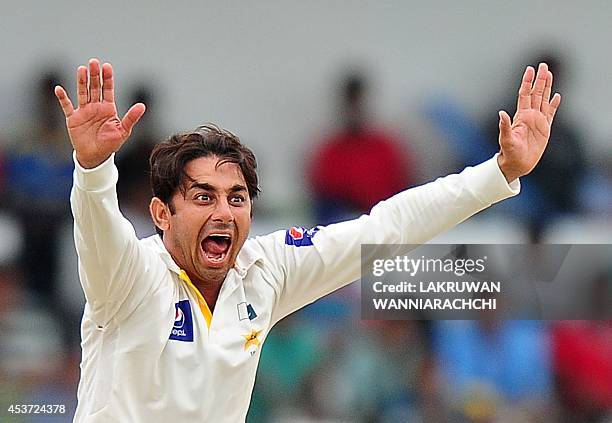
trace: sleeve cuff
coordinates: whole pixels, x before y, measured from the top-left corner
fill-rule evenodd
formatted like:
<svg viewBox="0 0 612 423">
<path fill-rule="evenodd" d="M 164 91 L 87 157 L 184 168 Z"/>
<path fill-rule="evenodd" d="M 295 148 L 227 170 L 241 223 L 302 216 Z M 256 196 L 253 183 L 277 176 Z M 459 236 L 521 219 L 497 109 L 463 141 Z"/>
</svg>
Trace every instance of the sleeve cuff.
<svg viewBox="0 0 612 423">
<path fill-rule="evenodd" d="M 74 176 L 74 182 L 76 186 L 85 191 L 100 191 L 112 187 L 117 183 L 118 177 L 118 172 L 114 162 L 114 153 L 105 161 L 95 168 L 87 169 L 82 167 L 79 163 L 76 157 L 76 152 L 73 152 L 73 160 L 75 165 Z"/>
<path fill-rule="evenodd" d="M 498 164 L 497 159 L 498 154 L 495 154 L 492 158 L 472 168 L 467 168 L 469 179 L 476 195 L 486 204 L 492 204 L 513 196 L 519 194 L 521 186 L 518 178 L 513 181 L 508 183 Z"/>
</svg>

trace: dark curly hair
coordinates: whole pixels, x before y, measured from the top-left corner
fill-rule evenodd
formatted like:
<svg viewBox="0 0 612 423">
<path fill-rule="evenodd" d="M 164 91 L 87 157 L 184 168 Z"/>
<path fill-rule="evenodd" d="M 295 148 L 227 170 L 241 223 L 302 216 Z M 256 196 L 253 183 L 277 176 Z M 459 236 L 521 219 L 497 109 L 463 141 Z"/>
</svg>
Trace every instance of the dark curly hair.
<svg viewBox="0 0 612 423">
<path fill-rule="evenodd" d="M 207 124 L 197 128 L 191 132 L 175 134 L 165 141 L 155 146 L 150 157 L 150 182 L 153 196 L 157 197 L 169 206 L 171 212 L 175 212 L 170 201 L 177 190 L 185 194 L 185 182 L 188 176 L 185 172 L 185 167 L 188 162 L 197 158 L 215 156 L 220 159 L 216 166 L 226 163 L 234 163 L 239 166 L 247 184 L 247 189 L 251 200 L 255 199 L 260 191 L 258 186 L 257 165 L 255 157 L 252 151 L 241 143 L 239 138 L 232 133 L 213 124 Z M 156 228 L 159 235 L 163 233 L 160 229 Z"/>
</svg>

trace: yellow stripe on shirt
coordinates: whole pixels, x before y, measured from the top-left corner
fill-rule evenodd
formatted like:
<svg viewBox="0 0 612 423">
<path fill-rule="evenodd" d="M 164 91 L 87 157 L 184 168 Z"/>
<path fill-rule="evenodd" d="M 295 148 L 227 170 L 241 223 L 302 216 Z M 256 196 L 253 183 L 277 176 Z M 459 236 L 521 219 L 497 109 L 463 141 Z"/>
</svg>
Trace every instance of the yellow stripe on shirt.
<svg viewBox="0 0 612 423">
<path fill-rule="evenodd" d="M 199 307 L 205 319 L 208 328 L 210 328 L 212 318 L 212 314 L 208 305 L 206 301 L 200 292 L 191 281 L 190 279 L 184 270 L 180 269 L 179 275 L 182 280 L 187 283 L 188 286 L 195 292 Z"/>
</svg>

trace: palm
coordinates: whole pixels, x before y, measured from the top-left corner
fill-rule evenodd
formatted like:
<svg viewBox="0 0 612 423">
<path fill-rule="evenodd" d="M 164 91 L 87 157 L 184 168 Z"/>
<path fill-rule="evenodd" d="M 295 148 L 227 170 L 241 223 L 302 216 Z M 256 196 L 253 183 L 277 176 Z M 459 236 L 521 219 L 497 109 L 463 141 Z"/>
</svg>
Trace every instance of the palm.
<svg viewBox="0 0 612 423">
<path fill-rule="evenodd" d="M 550 136 L 552 121 L 560 102 L 560 96 L 557 94 L 549 101 L 552 85 L 552 74 L 544 63 L 539 66 L 537 80 L 533 83 L 534 72 L 532 68 L 528 68 L 524 75 L 520 90 L 517 111 L 512 122 L 506 112 L 500 112 L 500 136 L 499 141 L 501 149 L 500 158 L 500 165 L 503 164 L 502 169 L 510 181 L 532 171 L 542 157 Z"/>
<path fill-rule="evenodd" d="M 538 111 L 529 110 L 517 113 L 513 119 L 512 130 L 512 144 L 528 166 L 533 162 L 533 167 L 538 162 L 546 146 L 550 133 L 550 126 L 544 114 Z"/>
<path fill-rule="evenodd" d="M 115 152 L 126 139 L 128 135 L 122 126 L 116 110 L 115 103 L 100 102 L 98 103 L 90 103 L 77 109 L 67 120 L 67 128 L 71 139 L 76 141 L 83 140 L 94 140 L 93 144 L 85 142 L 78 148 L 89 149 L 96 151 L 111 149 Z"/>
<path fill-rule="evenodd" d="M 86 67 L 79 67 L 77 74 L 78 107 L 75 111 L 64 89 L 60 87 L 56 87 L 56 94 L 65 113 L 68 132 L 80 164 L 86 167 L 95 167 L 107 159 L 112 153 L 117 151 L 128 138 L 134 125 L 144 112 L 144 105 L 138 104 L 132 106 L 123 119 L 119 118 L 114 100 L 114 92 L 112 68 L 109 64 L 105 64 L 102 68 L 103 85 L 100 85 L 100 68 L 99 63 L 95 58 L 89 62 L 90 68 L 89 87 L 87 83 L 88 79 Z"/>
</svg>

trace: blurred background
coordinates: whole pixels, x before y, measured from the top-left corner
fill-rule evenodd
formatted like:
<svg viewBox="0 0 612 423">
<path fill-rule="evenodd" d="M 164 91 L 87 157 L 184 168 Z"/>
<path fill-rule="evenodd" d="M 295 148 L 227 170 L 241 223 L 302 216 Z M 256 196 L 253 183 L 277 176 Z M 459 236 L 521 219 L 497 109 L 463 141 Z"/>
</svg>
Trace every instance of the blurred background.
<svg viewBox="0 0 612 423">
<path fill-rule="evenodd" d="M 268 1 L 255 4 L 198 2 L 107 1 L 7 2 L 2 4 L 0 56 L 4 58 L 0 84 L 0 254 L 0 421 L 22 421 L 5 413 L 9 403 L 66 404 L 69 413 L 62 417 L 32 417 L 28 421 L 70 421 L 75 408 L 80 358 L 79 325 L 84 299 L 79 287 L 68 200 L 72 173 L 71 149 L 61 112 L 51 89 L 62 83 L 74 99 L 76 67 L 95 56 L 114 65 L 120 114 L 136 101 L 144 101 L 149 110 L 116 160 L 120 171 L 119 195 L 122 210 L 142 237 L 155 233 L 148 216 L 147 155 L 153 145 L 172 134 L 212 121 L 238 134 L 257 154 L 263 195 L 256 204 L 252 236 L 291 226 L 316 226 L 357 216 L 385 197 L 490 158 L 496 151 L 498 109 L 514 113 L 516 93 L 524 67 L 546 60 L 555 76 L 554 88 L 564 96 L 547 153 L 535 173 L 523 179 L 521 196 L 495 206 L 434 241 L 441 242 L 508 243 L 612 243 L 612 94 L 610 54 L 612 3 L 601 1 L 580 2 L 392 1 L 382 2 Z M 440 321 L 360 321 L 358 284 L 354 284 L 281 321 L 264 344 L 248 422 L 612 422 L 612 323 L 608 321 Z M 612 264 L 583 283 L 597 295 L 612 296 Z"/>
</svg>

